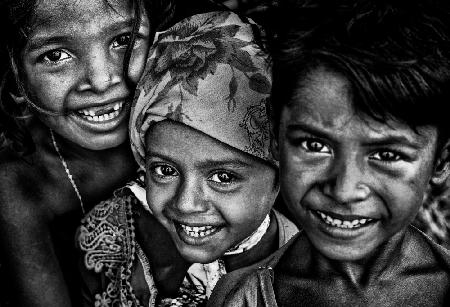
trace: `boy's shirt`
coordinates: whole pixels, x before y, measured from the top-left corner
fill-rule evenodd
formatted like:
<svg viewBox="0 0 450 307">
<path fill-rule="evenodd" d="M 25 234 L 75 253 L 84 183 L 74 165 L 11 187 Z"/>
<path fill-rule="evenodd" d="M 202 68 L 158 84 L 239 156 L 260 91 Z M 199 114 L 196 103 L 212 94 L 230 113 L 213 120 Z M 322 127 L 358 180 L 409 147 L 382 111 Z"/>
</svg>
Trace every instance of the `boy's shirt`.
<svg viewBox="0 0 450 307">
<path fill-rule="evenodd" d="M 406 246 L 400 260 L 395 258 L 385 270 L 388 274 L 376 282 L 377 289 L 384 288 L 383 293 L 377 290 L 369 291 L 373 296 L 365 296 L 336 289 L 327 293 L 335 297 L 328 296 L 319 282 L 300 276 L 290 276 L 292 284 L 292 289 L 283 288 L 284 296 L 297 297 L 292 302 L 277 302 L 275 281 L 278 276 L 277 266 L 281 265 L 286 261 L 286 255 L 299 246 L 309 246 L 305 233 L 301 232 L 287 243 L 279 250 L 262 261 L 252 266 L 229 273 L 220 280 L 212 294 L 207 306 L 213 307 L 228 306 L 266 307 L 290 306 L 294 303 L 299 306 L 347 306 L 345 302 L 352 294 L 357 301 L 355 305 L 381 306 L 450 306 L 450 252 L 433 241 L 413 226 L 409 226 L 405 235 Z M 389 271 L 403 274 L 399 278 L 396 274 L 390 280 Z M 328 283 L 334 278 L 330 275 Z"/>
</svg>

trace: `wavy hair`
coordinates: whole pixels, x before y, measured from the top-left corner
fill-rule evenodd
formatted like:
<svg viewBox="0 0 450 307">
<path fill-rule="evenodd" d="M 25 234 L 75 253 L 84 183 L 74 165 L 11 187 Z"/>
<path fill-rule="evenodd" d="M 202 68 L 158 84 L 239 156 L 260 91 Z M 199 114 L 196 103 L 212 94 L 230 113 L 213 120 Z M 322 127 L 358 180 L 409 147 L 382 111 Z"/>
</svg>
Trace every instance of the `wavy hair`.
<svg viewBox="0 0 450 307">
<path fill-rule="evenodd" d="M 25 155 L 31 153 L 36 149 L 26 124 L 33 117 L 27 104 L 17 104 L 10 95 L 22 95 L 24 86 L 22 79 L 23 72 L 20 63 L 21 53 L 27 42 L 27 37 L 31 31 L 31 26 L 34 16 L 35 8 L 38 3 L 38 0 L 0 0 L 0 26 L 8 31 L 3 31 L 0 40 L 0 150 L 10 148 L 20 155 Z M 150 42 L 156 31 L 166 26 L 174 15 L 175 5 L 175 0 L 131 0 L 133 5 L 136 17 L 134 23 L 130 43 L 124 57 L 124 68 L 125 80 L 129 80 L 127 73 L 132 50 L 142 13 L 140 9 L 144 8 L 149 16 L 151 33 Z M 103 0 L 108 3 L 108 0 Z"/>
</svg>

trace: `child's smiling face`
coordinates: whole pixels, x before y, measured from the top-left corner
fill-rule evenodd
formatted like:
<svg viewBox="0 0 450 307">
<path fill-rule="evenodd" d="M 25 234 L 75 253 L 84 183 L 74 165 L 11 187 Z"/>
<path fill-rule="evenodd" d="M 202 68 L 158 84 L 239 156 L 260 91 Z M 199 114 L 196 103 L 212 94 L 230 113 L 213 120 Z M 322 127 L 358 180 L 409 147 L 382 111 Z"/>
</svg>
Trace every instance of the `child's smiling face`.
<svg viewBox="0 0 450 307">
<path fill-rule="evenodd" d="M 77 1 L 50 0 L 48 1 L 38 1 L 30 35 L 22 56 L 25 88 L 32 102 L 44 109 L 65 115 L 51 116 L 40 113 L 38 115 L 41 121 L 67 139 L 84 147 L 95 150 L 111 148 L 119 145 L 124 142 L 127 136 L 127 127 L 129 104 L 132 93 L 123 76 L 123 59 L 132 29 L 133 10 L 130 1 L 81 0 Z M 137 80 L 142 69 L 148 48 L 148 20 L 144 14 L 134 49 L 129 70 L 131 79 Z"/>
<path fill-rule="evenodd" d="M 378 122 L 366 116 L 362 118 L 354 113 L 349 84 L 343 76 L 319 66 L 307 74 L 291 102 L 285 106 L 281 114 L 278 140 L 274 149 L 280 160 L 281 190 L 288 206 L 299 225 L 303 227 L 312 244 L 324 255 L 332 259 L 347 261 L 359 260 L 368 257 L 384 242 L 397 233 L 402 232 L 413 219 L 422 203 L 423 197 L 434 171 L 434 167 L 437 139 L 437 129 L 430 126 L 419 127 L 417 133 L 407 125 L 392 121 L 385 123 Z"/>
<path fill-rule="evenodd" d="M 183 124 L 171 121 L 163 121 L 152 126 L 146 136 L 146 181 L 147 199 L 155 217 L 168 229 L 174 242 L 182 256 L 188 261 L 193 262 L 209 263 L 220 257 L 229 249 L 251 234 L 262 222 L 271 209 L 278 191 L 275 181 L 275 169 L 256 159 Z"/>
</svg>

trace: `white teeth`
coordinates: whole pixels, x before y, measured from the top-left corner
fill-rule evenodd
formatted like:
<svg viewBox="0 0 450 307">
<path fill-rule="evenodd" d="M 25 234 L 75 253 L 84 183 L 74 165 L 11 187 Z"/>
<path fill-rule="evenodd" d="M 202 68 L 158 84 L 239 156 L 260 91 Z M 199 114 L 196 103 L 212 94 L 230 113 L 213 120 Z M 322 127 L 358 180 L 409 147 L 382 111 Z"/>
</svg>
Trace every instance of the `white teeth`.
<svg viewBox="0 0 450 307">
<path fill-rule="evenodd" d="M 97 116 L 95 111 L 92 109 L 86 109 L 78 110 L 77 112 L 85 119 L 89 121 L 96 122 L 101 122 L 113 119 L 120 115 L 123 105 L 123 103 L 118 103 L 114 104 L 113 109 L 110 113 L 104 114 Z"/>
<path fill-rule="evenodd" d="M 186 234 L 192 237 L 203 237 L 208 235 L 214 232 L 217 228 L 218 227 L 210 226 L 199 226 L 201 227 L 193 226 L 188 226 L 180 223 L 181 227 Z"/>
<path fill-rule="evenodd" d="M 340 228 L 348 228 L 346 229 L 356 228 L 360 227 L 368 222 L 369 222 L 373 219 L 356 219 L 351 221 L 345 220 L 345 221 L 333 218 L 332 217 L 327 215 L 322 212 L 318 211 L 316 211 L 324 222 L 329 225 Z"/>
</svg>

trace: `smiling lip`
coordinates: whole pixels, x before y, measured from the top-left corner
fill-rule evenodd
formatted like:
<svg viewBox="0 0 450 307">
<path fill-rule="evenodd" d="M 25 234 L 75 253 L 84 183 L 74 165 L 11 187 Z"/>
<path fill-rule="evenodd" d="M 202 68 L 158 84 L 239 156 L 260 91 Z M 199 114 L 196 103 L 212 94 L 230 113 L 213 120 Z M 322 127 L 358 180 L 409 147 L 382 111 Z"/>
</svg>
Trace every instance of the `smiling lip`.
<svg viewBox="0 0 450 307">
<path fill-rule="evenodd" d="M 315 216 L 326 225 L 330 228 L 334 228 L 345 231 L 353 231 L 365 227 L 372 224 L 378 220 L 376 219 L 359 215 L 342 215 L 325 211 L 315 210 L 311 210 L 314 216 Z"/>
<path fill-rule="evenodd" d="M 126 120 L 126 115 L 128 112 L 127 104 L 127 100 L 119 100 L 115 99 L 117 100 L 112 100 L 108 103 L 91 107 L 82 108 L 72 112 L 71 116 L 79 122 L 88 127 L 92 130 L 99 132 L 109 131 L 114 129 L 121 124 L 123 120 Z"/>
<path fill-rule="evenodd" d="M 197 225 L 181 223 L 182 222 L 173 221 L 178 235 L 181 240 L 185 243 L 190 245 L 194 245 L 196 246 L 204 244 L 212 239 L 220 230 L 224 227 L 220 225 L 211 225 L 205 224 L 201 225 L 197 224 Z"/>
</svg>

